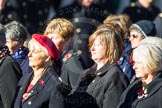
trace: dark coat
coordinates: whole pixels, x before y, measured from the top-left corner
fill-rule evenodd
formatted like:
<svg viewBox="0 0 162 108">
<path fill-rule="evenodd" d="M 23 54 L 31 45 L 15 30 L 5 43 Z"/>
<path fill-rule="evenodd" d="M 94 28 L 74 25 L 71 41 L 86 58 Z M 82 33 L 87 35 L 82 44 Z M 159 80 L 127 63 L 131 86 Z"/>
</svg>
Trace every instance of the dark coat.
<svg viewBox="0 0 162 108">
<path fill-rule="evenodd" d="M 9 56 L 7 57 L 0 58 L 0 108 L 11 108 L 12 100 L 13 102 L 16 91 L 16 87 L 20 78 L 21 78 L 22 74 L 22 72 L 20 66 L 18 64 L 12 57 Z"/>
<path fill-rule="evenodd" d="M 27 55 L 26 58 L 21 62 L 20 66 L 22 70 L 23 75 L 24 74 L 32 72 L 33 70 L 29 65 L 29 59 Z"/>
<path fill-rule="evenodd" d="M 21 23 L 26 27 L 30 34 L 36 33 L 40 32 L 38 33 L 43 33 L 43 32 L 45 29 L 46 25 L 48 22 L 49 9 L 50 5 L 52 5 L 51 1 L 54 1 L 52 0 L 19 0 L 18 3 L 17 3 L 20 8 L 19 10 L 21 15 L 21 19 L 22 19 Z M 55 1 L 57 0 L 53 0 Z"/>
<path fill-rule="evenodd" d="M 63 81 L 65 83 L 73 87 L 76 86 L 77 83 L 81 76 L 81 75 L 85 68 L 84 63 L 80 56 L 81 55 L 79 55 L 71 50 L 72 51 L 70 51 L 66 54 L 65 55 L 63 59 L 63 64 L 61 70 L 61 78 Z"/>
<path fill-rule="evenodd" d="M 56 13 L 56 17 L 58 18 L 62 18 L 62 17 L 70 20 L 74 20 L 70 18 L 76 18 L 83 17 L 96 20 L 97 21 L 101 22 L 108 16 L 109 12 L 105 12 L 107 11 L 103 8 L 104 7 L 98 4 L 94 3 L 92 3 L 89 7 L 85 7 L 80 4 L 77 0 L 75 0 L 73 3 L 65 7 L 61 8 L 58 9 Z"/>
<path fill-rule="evenodd" d="M 129 83 L 129 81 L 125 74 L 124 74 L 120 68 L 117 63 L 113 63 L 111 64 L 107 63 L 100 69 L 94 73 L 94 71 L 93 69 L 85 73 L 87 74 L 83 76 L 80 83 L 79 82 L 79 86 L 76 91 L 72 94 L 78 93 L 82 94 L 84 93 L 85 95 L 85 97 L 83 97 L 83 100 L 86 100 L 86 104 L 90 101 L 94 106 L 96 101 L 98 108 L 116 108 L 119 102 L 119 100 L 121 95 L 127 87 Z M 84 91 L 85 89 L 86 94 L 81 91 Z M 88 97 L 89 94 L 89 99 Z M 82 105 L 83 101 L 81 104 Z"/>
<path fill-rule="evenodd" d="M 137 92 L 142 85 L 142 83 L 140 79 L 137 80 L 128 87 L 122 95 L 121 98 L 120 103 L 118 107 L 119 108 L 162 108 L 162 95 L 161 97 L 162 93 L 162 71 L 160 72 L 159 72 L 155 79 L 144 87 L 147 88 L 147 96 L 145 97 L 140 98 L 136 97 L 138 96 Z"/>
<path fill-rule="evenodd" d="M 0 23 L 2 23 L 4 25 L 12 21 L 16 21 L 20 22 L 21 20 L 21 16 L 20 18 L 21 15 L 19 9 L 20 11 L 20 8 L 18 4 L 18 0 L 5 0 L 5 5 L 0 14 Z"/>
<path fill-rule="evenodd" d="M 145 20 L 143 19 L 153 21 L 160 12 L 160 11 L 157 7 L 153 6 L 153 5 L 146 9 L 147 8 L 142 7 L 138 1 L 136 1 L 135 6 L 130 6 L 125 8 L 123 12 L 124 13 L 130 16 L 130 18 L 132 21 L 134 23 L 140 20 Z"/>
<path fill-rule="evenodd" d="M 74 26 L 75 30 L 75 32 L 72 43 L 71 49 L 75 50 L 73 51 L 79 54 L 83 61 L 86 68 L 90 68 L 94 63 L 95 62 L 91 59 L 90 54 L 88 47 L 88 43 L 89 37 L 96 29 L 98 25 L 100 25 L 106 17 L 107 17 L 108 13 L 106 15 L 106 13 L 102 6 L 101 6 L 97 4 L 92 3 L 89 7 L 85 7 L 81 5 L 78 1 L 79 0 L 74 0 L 74 2 L 72 4 L 62 8 L 58 9 L 58 10 L 56 13 L 56 17 L 59 18 L 65 18 L 70 20 Z"/>
<path fill-rule="evenodd" d="M 26 91 L 27 88 L 30 82 L 31 78 L 33 74 L 34 73 L 28 73 L 23 76 L 18 85 L 18 90 L 19 90 L 14 104 L 14 108 L 20 108 L 18 107 L 25 108 L 59 108 L 64 108 L 64 104 L 65 105 L 63 100 L 63 96 L 59 90 L 57 88 L 61 83 L 61 82 L 58 77 L 56 73 L 52 67 L 48 67 L 44 74 L 37 82 L 34 86 L 28 93 L 30 93 L 29 97 L 26 100 L 22 99 L 23 95 Z M 40 82 L 44 81 L 43 82 L 43 83 Z M 61 96 L 62 98 L 60 98 Z"/>
<path fill-rule="evenodd" d="M 155 27 L 156 25 L 157 37 L 158 37 L 162 38 L 162 30 L 161 32 L 162 24 L 162 17 L 158 16 L 157 16 L 154 21 Z"/>
</svg>

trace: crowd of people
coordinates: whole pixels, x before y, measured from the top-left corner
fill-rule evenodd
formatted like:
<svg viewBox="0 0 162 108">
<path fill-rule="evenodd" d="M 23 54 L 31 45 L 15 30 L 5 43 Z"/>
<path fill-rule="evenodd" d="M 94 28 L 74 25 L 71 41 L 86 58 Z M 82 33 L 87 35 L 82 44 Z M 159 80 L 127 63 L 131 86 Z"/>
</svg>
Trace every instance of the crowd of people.
<svg viewBox="0 0 162 108">
<path fill-rule="evenodd" d="M 102 0 L 74 0 L 70 5 L 61 6 L 61 1 L 44 0 L 43 2 L 38 0 L 22 1 L 1 0 L 0 3 L 0 108 L 162 108 L 162 81 L 162 10 L 154 4 L 155 0 L 130 0 L 130 6 L 125 7 L 120 11 L 114 8 L 121 3 L 116 1 L 117 2 Z"/>
</svg>

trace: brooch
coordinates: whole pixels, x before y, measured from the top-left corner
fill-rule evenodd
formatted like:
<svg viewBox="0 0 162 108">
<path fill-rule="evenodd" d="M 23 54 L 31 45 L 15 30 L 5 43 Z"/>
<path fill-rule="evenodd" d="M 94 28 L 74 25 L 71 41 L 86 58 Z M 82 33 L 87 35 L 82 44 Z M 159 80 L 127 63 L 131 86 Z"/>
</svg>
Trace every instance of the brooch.
<svg viewBox="0 0 162 108">
<path fill-rule="evenodd" d="M 148 93 L 147 95 L 147 89 L 145 87 L 141 87 L 143 88 L 138 89 L 138 99 L 144 98 L 147 97 Z"/>
<path fill-rule="evenodd" d="M 30 91 L 29 93 L 25 93 L 23 94 L 23 98 L 24 100 L 28 99 L 31 94 Z"/>
<path fill-rule="evenodd" d="M 63 59 L 64 62 L 68 60 L 72 55 L 73 54 L 68 53 L 66 54 L 65 55 Z"/>
</svg>

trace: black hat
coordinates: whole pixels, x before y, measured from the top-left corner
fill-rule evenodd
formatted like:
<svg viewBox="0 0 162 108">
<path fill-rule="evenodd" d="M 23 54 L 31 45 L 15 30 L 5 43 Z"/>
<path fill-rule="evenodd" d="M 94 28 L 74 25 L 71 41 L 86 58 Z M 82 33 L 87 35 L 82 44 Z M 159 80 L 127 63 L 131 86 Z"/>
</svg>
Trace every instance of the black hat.
<svg viewBox="0 0 162 108">
<path fill-rule="evenodd" d="M 144 37 L 151 36 L 155 36 L 156 35 L 156 31 L 155 24 L 152 22 L 148 20 L 141 20 L 137 22 L 136 23 L 131 25 L 130 30 L 134 28 L 136 28 L 142 33 Z"/>
</svg>

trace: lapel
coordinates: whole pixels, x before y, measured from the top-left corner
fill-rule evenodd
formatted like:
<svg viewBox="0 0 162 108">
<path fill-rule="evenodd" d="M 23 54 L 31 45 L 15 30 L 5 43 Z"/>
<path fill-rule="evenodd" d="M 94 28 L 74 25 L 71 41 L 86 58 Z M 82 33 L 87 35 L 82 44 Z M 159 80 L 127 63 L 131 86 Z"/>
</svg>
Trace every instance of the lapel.
<svg viewBox="0 0 162 108">
<path fill-rule="evenodd" d="M 51 76 L 54 72 L 54 69 L 53 71 L 52 67 L 48 67 L 45 71 L 45 73 L 43 75 L 37 82 L 34 86 L 28 93 L 28 98 L 26 99 L 22 99 L 22 104 L 24 104 L 27 100 L 31 98 L 35 95 L 40 93 L 43 89 L 50 78 Z M 25 92 L 24 90 L 22 95 L 22 97 Z M 25 86 L 25 87 L 26 88 L 28 85 Z"/>
<path fill-rule="evenodd" d="M 20 101 L 18 102 L 20 106 L 22 98 L 22 97 L 24 93 L 25 92 L 27 87 L 30 82 L 31 77 L 33 74 L 33 72 L 30 73 L 23 76 L 24 80 L 22 80 L 22 84 L 21 82 L 20 87 L 17 98 L 19 98 L 16 100 Z"/>
</svg>

